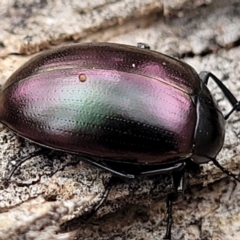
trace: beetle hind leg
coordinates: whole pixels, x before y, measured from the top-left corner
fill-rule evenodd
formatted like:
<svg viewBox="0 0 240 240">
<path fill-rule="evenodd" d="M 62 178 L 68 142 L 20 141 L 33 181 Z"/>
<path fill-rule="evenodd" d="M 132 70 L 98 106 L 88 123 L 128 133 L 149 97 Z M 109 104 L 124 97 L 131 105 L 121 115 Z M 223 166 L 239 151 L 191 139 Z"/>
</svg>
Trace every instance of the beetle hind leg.
<svg viewBox="0 0 240 240">
<path fill-rule="evenodd" d="M 52 151 L 51 149 L 47 149 L 43 148 L 38 151 L 30 153 L 29 155 L 24 158 L 21 159 L 16 162 L 16 163 L 8 173 L 7 171 L 2 179 L 2 183 L 3 181 L 4 185 L 8 185 L 8 183 L 15 171 L 25 162 L 29 160 L 34 157 L 50 153 Z"/>
</svg>

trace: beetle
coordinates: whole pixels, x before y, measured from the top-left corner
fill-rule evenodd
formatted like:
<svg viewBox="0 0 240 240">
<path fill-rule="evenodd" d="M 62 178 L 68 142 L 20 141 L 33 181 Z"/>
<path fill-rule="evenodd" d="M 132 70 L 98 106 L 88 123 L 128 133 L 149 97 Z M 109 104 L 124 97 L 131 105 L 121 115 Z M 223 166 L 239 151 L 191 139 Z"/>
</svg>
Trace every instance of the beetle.
<svg viewBox="0 0 240 240">
<path fill-rule="evenodd" d="M 185 173 L 198 169 L 201 164 L 212 162 L 225 173 L 239 181 L 237 177 L 219 164 L 216 158 L 224 143 L 225 127 L 225 121 L 235 111 L 240 111 L 240 103 L 219 79 L 213 73 L 204 71 L 199 74 L 188 64 L 164 54 L 151 50 L 147 44 L 139 43 L 137 47 L 126 45 L 110 43 L 86 43 L 67 46 L 45 52 L 33 58 L 16 71 L 6 82 L 0 95 L 0 122 L 20 136 L 47 148 L 80 155 L 82 159 L 126 179 L 131 179 L 141 176 L 164 174 L 171 174 L 174 181 L 175 192 L 168 195 L 167 200 L 168 213 L 166 234 L 164 239 L 171 239 L 172 211 L 172 202 L 177 199 L 178 193 L 184 191 L 184 184 Z M 210 77 L 217 84 L 233 107 L 225 117 L 207 87 Z M 18 162 L 6 178 L 10 178 L 17 167 L 25 161 L 37 155 L 43 154 L 41 150 L 32 154 Z"/>
</svg>

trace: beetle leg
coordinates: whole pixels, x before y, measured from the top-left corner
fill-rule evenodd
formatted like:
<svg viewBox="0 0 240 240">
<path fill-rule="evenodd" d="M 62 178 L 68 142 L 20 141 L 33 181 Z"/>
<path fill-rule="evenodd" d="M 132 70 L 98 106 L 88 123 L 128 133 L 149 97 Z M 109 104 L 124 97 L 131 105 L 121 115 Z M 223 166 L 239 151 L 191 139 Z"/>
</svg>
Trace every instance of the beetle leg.
<svg viewBox="0 0 240 240">
<path fill-rule="evenodd" d="M 111 190 L 113 186 L 116 182 L 116 180 L 117 180 L 115 176 L 111 176 L 109 180 L 102 195 L 100 200 L 96 205 L 90 212 L 90 213 L 87 214 L 84 219 L 85 223 L 91 221 L 92 218 L 95 214 L 100 208 L 104 203 L 108 197 L 109 193 Z"/>
<path fill-rule="evenodd" d="M 200 80 L 201 79 L 207 86 L 209 78 L 211 77 L 214 81 L 217 84 L 224 94 L 233 107 L 231 111 L 225 116 L 225 120 L 228 119 L 231 114 L 235 111 L 240 111 L 240 101 L 238 101 L 225 85 L 213 74 L 211 72 L 203 71 L 199 73 Z"/>
<path fill-rule="evenodd" d="M 175 192 L 168 194 L 167 199 L 166 206 L 167 204 L 167 222 L 166 233 L 163 239 L 166 240 L 171 240 L 171 228 L 173 223 L 173 219 L 172 215 L 173 215 L 172 211 L 172 207 L 173 203 L 174 202 L 178 200 L 179 194 L 183 195 L 184 194 L 185 186 L 185 169 L 182 169 L 182 171 L 173 173 L 172 175 L 173 179 L 173 183 L 175 191 Z"/>
<path fill-rule="evenodd" d="M 122 177 L 128 179 L 135 179 L 136 177 L 135 175 L 131 174 L 123 173 L 119 171 L 117 171 L 101 163 L 101 160 L 100 160 L 93 158 L 92 158 L 88 156 L 82 156 L 81 154 L 81 158 L 85 161 L 88 162 L 97 167 L 102 168 L 102 169 L 110 172 L 120 177 Z"/>
<path fill-rule="evenodd" d="M 142 172 L 141 172 L 137 175 L 144 176 L 149 176 L 147 175 L 151 176 L 155 175 L 168 174 L 174 172 L 178 172 L 182 170 L 185 166 L 185 162 L 181 162 L 174 165 L 175 166 L 170 166 L 163 168 L 153 170 Z"/>
<path fill-rule="evenodd" d="M 81 155 L 82 159 L 85 161 L 90 163 L 95 166 L 99 167 L 112 173 L 120 177 L 127 179 L 135 179 L 136 177 L 143 176 L 149 176 L 165 174 L 169 174 L 173 172 L 178 172 L 182 170 L 185 166 L 185 162 L 181 162 L 176 164 L 173 166 L 162 167 L 162 166 L 158 169 L 151 170 L 147 171 L 140 172 L 136 174 L 132 174 L 126 173 L 119 171 L 112 169 L 114 168 L 109 167 L 102 163 L 101 164 L 101 159 L 95 158 L 88 156 Z"/>
<path fill-rule="evenodd" d="M 216 159 L 212 158 L 211 159 L 212 161 L 215 166 L 217 167 L 224 173 L 228 176 L 231 177 L 238 182 L 240 182 L 240 181 L 239 177 L 230 171 L 224 168 Z"/>
<path fill-rule="evenodd" d="M 166 233 L 163 239 L 166 240 L 171 240 L 171 228 L 173 223 L 172 212 L 172 206 L 173 202 L 169 194 L 167 197 L 167 204 L 166 202 L 167 208 L 167 222 Z"/>
<path fill-rule="evenodd" d="M 73 230 L 77 230 L 77 231 L 81 229 L 81 224 L 88 224 L 92 220 L 94 216 L 100 208 L 104 203 L 108 197 L 109 193 L 114 185 L 118 182 L 119 182 L 119 179 L 115 176 L 114 175 L 109 178 L 107 183 L 105 184 L 104 182 L 104 189 L 100 197 L 99 203 L 98 201 L 95 206 L 93 206 L 91 210 L 87 213 L 84 214 L 76 219 L 77 218 L 68 221 L 62 224 L 61 226 L 61 230 L 65 232 L 67 227 L 68 229 L 71 224 L 72 231 Z"/>
<path fill-rule="evenodd" d="M 2 180 L 5 185 L 9 184 L 8 183 L 8 182 L 12 176 L 19 166 L 21 166 L 23 163 L 32 158 L 38 156 L 50 153 L 52 151 L 51 149 L 43 148 L 38 151 L 30 153 L 28 156 L 22 159 L 21 159 L 18 161 L 16 163 L 12 168 L 10 171 L 10 172 L 5 173 L 5 174 Z"/>
</svg>

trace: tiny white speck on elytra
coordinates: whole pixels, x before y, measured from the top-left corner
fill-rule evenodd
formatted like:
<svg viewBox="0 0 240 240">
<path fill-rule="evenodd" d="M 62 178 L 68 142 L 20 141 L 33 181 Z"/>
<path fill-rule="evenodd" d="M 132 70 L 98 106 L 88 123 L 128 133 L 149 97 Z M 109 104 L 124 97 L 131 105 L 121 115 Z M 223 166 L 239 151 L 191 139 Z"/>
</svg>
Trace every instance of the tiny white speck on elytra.
<svg viewBox="0 0 240 240">
<path fill-rule="evenodd" d="M 136 64 L 135 66 L 135 63 L 132 63 L 132 67 L 135 68 Z"/>
<path fill-rule="evenodd" d="M 165 62 L 163 62 L 162 65 L 164 65 L 164 66 L 168 64 Z"/>
</svg>

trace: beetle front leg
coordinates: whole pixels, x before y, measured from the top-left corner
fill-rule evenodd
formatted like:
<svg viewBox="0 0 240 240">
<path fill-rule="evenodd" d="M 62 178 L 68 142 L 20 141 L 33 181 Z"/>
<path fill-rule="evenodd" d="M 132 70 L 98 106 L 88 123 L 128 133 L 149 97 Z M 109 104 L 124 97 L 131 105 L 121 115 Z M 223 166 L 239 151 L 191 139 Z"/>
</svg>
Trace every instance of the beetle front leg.
<svg viewBox="0 0 240 240">
<path fill-rule="evenodd" d="M 175 202 L 178 200 L 179 194 L 183 195 L 184 194 L 185 186 L 185 169 L 184 169 L 180 172 L 176 172 L 172 174 L 174 188 L 175 190 L 175 192 L 168 194 L 167 199 L 166 206 L 167 204 L 167 220 L 166 233 L 163 239 L 166 240 L 171 240 L 171 230 L 173 222 L 173 219 L 172 214 L 173 216 L 172 210 L 173 202 Z"/>
<path fill-rule="evenodd" d="M 173 222 L 172 213 L 172 209 L 173 201 L 172 196 L 170 193 L 167 197 L 167 203 L 166 201 L 167 209 L 167 220 L 166 233 L 163 239 L 164 240 L 171 240 L 171 230 Z"/>
</svg>

